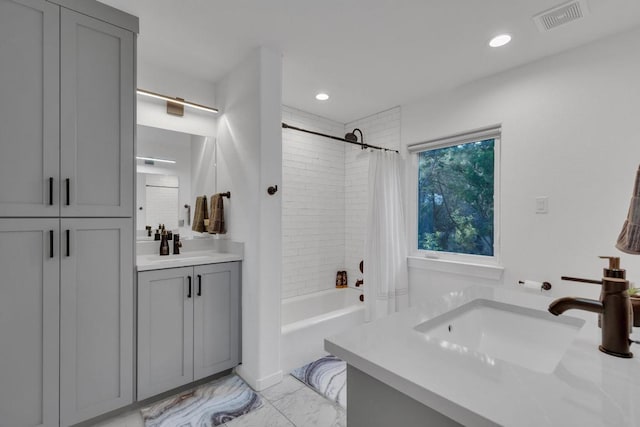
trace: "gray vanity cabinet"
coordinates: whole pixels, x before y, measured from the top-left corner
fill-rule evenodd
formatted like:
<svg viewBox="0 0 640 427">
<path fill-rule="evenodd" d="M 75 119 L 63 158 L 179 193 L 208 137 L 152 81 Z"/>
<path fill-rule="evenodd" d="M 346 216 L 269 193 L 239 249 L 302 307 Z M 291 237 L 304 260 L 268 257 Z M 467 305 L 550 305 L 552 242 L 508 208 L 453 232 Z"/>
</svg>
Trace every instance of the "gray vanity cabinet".
<svg viewBox="0 0 640 427">
<path fill-rule="evenodd" d="M 239 360 L 240 312 L 240 293 L 239 262 L 233 262 L 198 266 L 194 268 L 194 288 L 195 292 L 194 305 L 194 381 L 216 373 L 236 366 Z"/>
<path fill-rule="evenodd" d="M 138 362 L 137 377 L 137 399 L 141 400 L 192 381 L 193 367 L 193 267 L 186 267 L 144 272 L 138 273 L 138 316 L 137 337 L 138 347 L 137 358 Z"/>
<path fill-rule="evenodd" d="M 240 276 L 239 261 L 216 264 L 138 272 L 138 364 L 137 399 L 141 400 L 236 366 L 239 360 L 240 310 Z"/>
</svg>

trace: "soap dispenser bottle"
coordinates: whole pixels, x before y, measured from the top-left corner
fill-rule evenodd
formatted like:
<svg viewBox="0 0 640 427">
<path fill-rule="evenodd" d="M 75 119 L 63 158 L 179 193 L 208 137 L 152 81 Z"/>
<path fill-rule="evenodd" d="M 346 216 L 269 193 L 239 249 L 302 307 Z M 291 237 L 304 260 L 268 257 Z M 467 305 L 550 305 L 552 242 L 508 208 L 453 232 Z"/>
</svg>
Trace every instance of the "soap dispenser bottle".
<svg viewBox="0 0 640 427">
<path fill-rule="evenodd" d="M 180 248 L 182 247 L 182 243 L 180 240 L 180 235 L 178 234 L 174 234 L 173 237 L 173 254 L 176 255 L 180 254 Z"/>
<path fill-rule="evenodd" d="M 167 231 L 163 229 L 161 236 L 160 252 L 158 253 L 162 256 L 171 254 L 170 253 L 170 249 L 169 248 Z"/>
<path fill-rule="evenodd" d="M 609 268 L 603 268 L 603 277 L 608 278 L 617 278 L 626 279 L 626 269 L 620 269 L 620 258 L 611 256 L 601 256 L 598 258 L 605 259 L 609 260 Z"/>
<path fill-rule="evenodd" d="M 607 278 L 613 278 L 626 279 L 626 270 L 620 268 L 620 258 L 611 256 L 601 256 L 598 258 L 604 259 L 608 259 L 609 263 L 608 268 L 603 268 L 603 280 Z M 631 310 L 629 315 L 630 317 L 630 333 L 631 331 L 631 327 L 633 324 L 633 311 Z M 602 316 L 600 313 L 598 316 L 598 326 L 601 327 Z M 604 295 L 604 286 L 600 295 L 600 301 L 603 301 Z"/>
</svg>

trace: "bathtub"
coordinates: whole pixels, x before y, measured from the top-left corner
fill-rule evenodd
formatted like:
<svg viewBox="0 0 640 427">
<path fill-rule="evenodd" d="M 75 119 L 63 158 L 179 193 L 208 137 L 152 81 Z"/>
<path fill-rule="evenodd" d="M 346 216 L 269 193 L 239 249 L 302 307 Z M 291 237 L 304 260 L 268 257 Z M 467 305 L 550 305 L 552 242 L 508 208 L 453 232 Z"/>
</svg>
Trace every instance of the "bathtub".
<svg viewBox="0 0 640 427">
<path fill-rule="evenodd" d="M 301 296 L 282 299 L 281 348 L 281 360 L 283 372 L 287 373 L 294 369 L 319 358 L 326 354 L 324 350 L 324 338 L 337 334 L 357 325 L 364 323 L 364 303 L 359 300 L 362 291 L 352 288 L 332 289 Z"/>
</svg>

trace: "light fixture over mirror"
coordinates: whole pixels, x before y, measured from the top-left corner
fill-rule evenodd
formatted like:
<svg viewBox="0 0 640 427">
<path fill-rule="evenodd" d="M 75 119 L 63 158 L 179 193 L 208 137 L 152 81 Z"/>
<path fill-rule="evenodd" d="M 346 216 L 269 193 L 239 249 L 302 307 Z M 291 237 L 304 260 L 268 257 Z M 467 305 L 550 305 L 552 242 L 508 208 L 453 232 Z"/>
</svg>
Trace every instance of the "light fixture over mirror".
<svg viewBox="0 0 640 427">
<path fill-rule="evenodd" d="M 185 99 L 171 97 L 154 92 L 138 88 L 136 94 L 167 101 L 167 113 L 182 116 L 183 114 L 183 109 L 176 108 L 176 106 L 188 107 L 202 111 L 216 114 L 220 111 L 215 108 L 184 100 Z"/>
</svg>

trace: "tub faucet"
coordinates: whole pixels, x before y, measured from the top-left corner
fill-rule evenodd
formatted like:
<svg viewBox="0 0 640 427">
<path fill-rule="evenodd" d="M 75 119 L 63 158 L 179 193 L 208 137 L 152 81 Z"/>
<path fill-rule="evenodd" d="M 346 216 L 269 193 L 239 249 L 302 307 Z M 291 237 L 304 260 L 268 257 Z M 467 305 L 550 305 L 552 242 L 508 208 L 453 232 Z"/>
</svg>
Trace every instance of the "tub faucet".
<svg viewBox="0 0 640 427">
<path fill-rule="evenodd" d="M 630 351 L 630 342 L 629 338 L 630 322 L 629 312 L 630 308 L 630 301 L 628 293 L 629 283 L 626 279 L 605 277 L 602 281 L 602 301 L 573 297 L 563 297 L 552 302 L 548 307 L 549 312 L 557 316 L 570 309 L 577 309 L 602 314 L 602 340 L 599 349 L 603 352 L 617 357 L 630 358 L 634 356 Z"/>
</svg>

